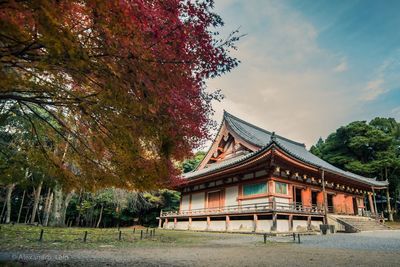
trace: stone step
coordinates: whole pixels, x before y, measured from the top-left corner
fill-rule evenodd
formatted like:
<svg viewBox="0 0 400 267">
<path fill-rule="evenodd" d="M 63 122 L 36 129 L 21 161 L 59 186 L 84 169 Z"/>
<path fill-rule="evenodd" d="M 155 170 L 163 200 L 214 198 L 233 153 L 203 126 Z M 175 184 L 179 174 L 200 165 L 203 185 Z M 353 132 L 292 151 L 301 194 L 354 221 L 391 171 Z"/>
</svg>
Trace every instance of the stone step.
<svg viewBox="0 0 400 267">
<path fill-rule="evenodd" d="M 337 218 L 345 222 L 362 231 L 382 230 L 386 230 L 390 229 L 390 228 L 374 220 L 369 218 L 355 217 L 354 218 L 350 217 L 339 217 Z"/>
</svg>

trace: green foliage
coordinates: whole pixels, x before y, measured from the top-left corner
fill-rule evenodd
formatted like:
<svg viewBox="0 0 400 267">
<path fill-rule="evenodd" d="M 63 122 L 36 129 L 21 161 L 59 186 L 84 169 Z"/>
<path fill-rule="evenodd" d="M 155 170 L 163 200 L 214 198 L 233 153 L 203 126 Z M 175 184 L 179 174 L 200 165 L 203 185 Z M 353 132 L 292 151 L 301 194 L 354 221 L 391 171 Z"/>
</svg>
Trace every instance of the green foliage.
<svg viewBox="0 0 400 267">
<path fill-rule="evenodd" d="M 79 195 L 75 195 L 72 199 L 67 210 L 67 220 L 71 220 L 74 225 L 94 227 L 99 219 L 101 207 L 103 207 L 103 212 L 100 227 L 114 227 L 118 225 L 125 226 L 137 225 L 154 226 L 158 223 L 156 219 L 159 215 L 161 209 L 166 211 L 177 210 L 179 207 L 180 193 L 175 191 L 165 189 L 152 192 L 146 192 L 144 193 L 111 188 L 107 188 L 94 193 L 86 192 Z"/>
<path fill-rule="evenodd" d="M 181 168 L 184 173 L 186 173 L 195 170 L 197 167 L 201 162 L 205 156 L 206 154 L 206 152 L 202 151 L 198 151 L 194 156 L 193 158 L 188 159 L 183 162 Z"/>
<path fill-rule="evenodd" d="M 390 184 L 390 189 L 392 192 L 399 189 L 400 185 L 399 176 L 400 178 L 400 124 L 394 118 L 375 118 L 369 123 L 362 121 L 356 121 L 349 124 L 338 129 L 333 133 L 329 135 L 325 141 L 321 139 L 309 150 L 314 154 L 340 168 L 368 177 L 376 177 L 380 180 L 388 179 Z"/>
</svg>

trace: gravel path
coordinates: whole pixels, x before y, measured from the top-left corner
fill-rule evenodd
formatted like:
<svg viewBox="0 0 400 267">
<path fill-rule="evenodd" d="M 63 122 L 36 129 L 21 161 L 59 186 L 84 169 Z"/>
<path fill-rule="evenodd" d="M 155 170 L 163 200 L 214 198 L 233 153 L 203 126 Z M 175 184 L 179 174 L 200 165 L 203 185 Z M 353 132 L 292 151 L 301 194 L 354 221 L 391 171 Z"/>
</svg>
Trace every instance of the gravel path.
<svg viewBox="0 0 400 267">
<path fill-rule="evenodd" d="M 354 234 L 338 233 L 333 235 L 317 236 L 302 236 L 301 239 L 302 243 L 300 244 L 303 246 L 325 248 L 334 248 L 341 249 L 362 250 L 387 251 L 400 251 L 400 230 L 390 230 L 388 231 L 377 231 L 356 233 Z"/>
<path fill-rule="evenodd" d="M 187 245 L 179 247 L 168 246 L 155 248 L 106 248 L 62 251 L 58 250 L 22 251 L 0 251 L 0 262 L 14 262 L 12 266 L 27 265 L 41 266 L 45 265 L 80 266 L 150 266 L 277 266 L 399 266 L 400 258 L 400 231 L 379 231 L 377 232 L 365 232 L 357 234 L 339 234 L 323 236 L 302 236 L 300 244 L 291 242 L 291 237 L 269 237 L 268 240 L 275 240 L 279 242 L 263 244 L 261 235 L 226 234 L 206 233 L 196 233 L 209 239 L 206 243 Z"/>
</svg>

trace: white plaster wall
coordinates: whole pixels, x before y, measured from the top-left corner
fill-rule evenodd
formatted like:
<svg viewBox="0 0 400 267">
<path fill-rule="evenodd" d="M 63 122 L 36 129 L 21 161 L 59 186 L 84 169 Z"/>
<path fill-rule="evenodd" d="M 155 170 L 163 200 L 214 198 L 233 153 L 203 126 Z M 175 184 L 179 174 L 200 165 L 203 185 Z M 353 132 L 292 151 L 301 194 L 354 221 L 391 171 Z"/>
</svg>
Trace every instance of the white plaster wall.
<svg viewBox="0 0 400 267">
<path fill-rule="evenodd" d="M 170 220 L 168 223 L 164 223 L 164 228 L 167 229 L 174 229 L 174 221 L 171 222 Z"/>
<path fill-rule="evenodd" d="M 307 230 L 307 220 L 293 220 L 293 231 L 303 231 Z"/>
<path fill-rule="evenodd" d="M 204 209 L 205 207 L 205 193 L 203 192 L 199 193 L 193 193 L 192 196 L 192 203 L 191 208 L 192 210 L 197 209 Z"/>
<path fill-rule="evenodd" d="M 257 231 L 258 232 L 270 232 L 271 230 L 272 224 L 272 220 L 258 220 Z"/>
<path fill-rule="evenodd" d="M 229 230 L 232 231 L 237 231 L 252 232 L 254 229 L 254 225 L 253 220 L 231 220 Z"/>
<path fill-rule="evenodd" d="M 224 221 L 212 221 L 212 217 L 211 220 L 208 230 L 213 231 L 225 231 L 226 229 L 226 222 Z"/>
<path fill-rule="evenodd" d="M 311 221 L 311 228 L 314 230 L 320 230 L 320 226 L 318 225 L 322 224 L 322 221 Z"/>
<path fill-rule="evenodd" d="M 241 201 L 242 205 L 251 204 L 263 203 L 268 202 L 268 198 L 264 197 L 266 198 L 259 198 L 253 199 L 243 200 Z"/>
<path fill-rule="evenodd" d="M 290 203 L 288 198 L 284 198 L 276 197 L 275 199 L 277 207 L 277 209 L 290 209 L 290 207 L 285 205 Z"/>
<path fill-rule="evenodd" d="M 207 228 L 207 222 L 206 220 L 204 221 L 192 221 L 190 228 L 192 230 L 206 230 Z"/>
<path fill-rule="evenodd" d="M 181 207 L 180 205 L 181 211 L 188 211 L 189 209 L 189 204 L 190 196 L 188 193 L 187 195 L 183 195 L 181 199 Z"/>
<path fill-rule="evenodd" d="M 183 221 L 179 222 L 179 220 L 176 225 L 175 229 L 182 230 L 188 230 L 188 228 L 189 222 L 187 221 Z"/>
<path fill-rule="evenodd" d="M 232 187 L 227 187 L 225 190 L 225 206 L 231 206 L 236 205 L 238 204 L 237 200 L 238 194 L 238 186 L 230 186 Z"/>
<path fill-rule="evenodd" d="M 277 232 L 288 232 L 289 230 L 289 221 L 286 219 L 278 219 L 277 222 Z"/>
</svg>

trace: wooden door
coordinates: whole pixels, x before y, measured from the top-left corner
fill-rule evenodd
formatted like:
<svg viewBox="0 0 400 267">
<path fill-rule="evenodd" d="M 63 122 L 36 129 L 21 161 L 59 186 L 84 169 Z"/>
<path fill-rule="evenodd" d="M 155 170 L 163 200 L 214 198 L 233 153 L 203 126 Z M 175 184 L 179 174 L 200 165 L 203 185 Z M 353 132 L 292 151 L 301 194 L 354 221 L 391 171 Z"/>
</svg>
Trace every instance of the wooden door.
<svg viewBox="0 0 400 267">
<path fill-rule="evenodd" d="M 220 208 L 221 200 L 221 191 L 216 191 L 218 192 L 212 192 L 208 193 L 208 208 Z"/>
</svg>

